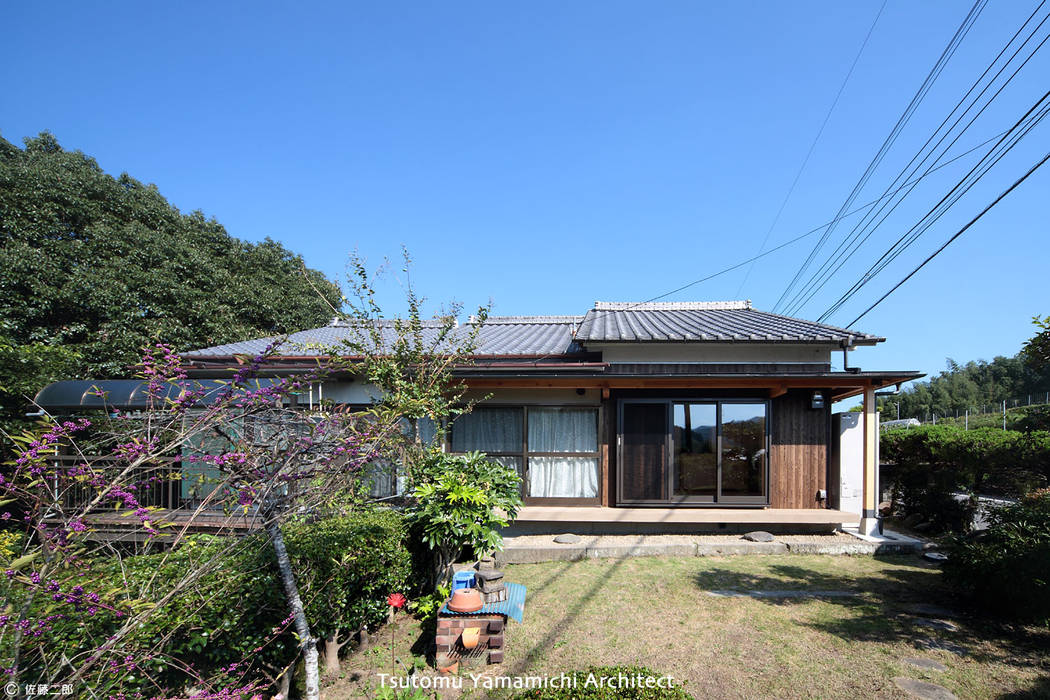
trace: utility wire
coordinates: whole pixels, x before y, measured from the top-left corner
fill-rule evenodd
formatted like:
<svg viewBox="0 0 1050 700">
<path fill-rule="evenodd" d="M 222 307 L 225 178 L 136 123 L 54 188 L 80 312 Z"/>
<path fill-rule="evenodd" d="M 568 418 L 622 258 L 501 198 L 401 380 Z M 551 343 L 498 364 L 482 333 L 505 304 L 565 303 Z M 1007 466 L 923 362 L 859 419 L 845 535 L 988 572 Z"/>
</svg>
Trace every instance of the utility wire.
<svg viewBox="0 0 1050 700">
<path fill-rule="evenodd" d="M 950 40 L 890 132 L 841 206 L 834 220 L 838 220 L 843 212 L 849 209 L 884 157 L 929 91 L 985 7 L 987 0 L 976 0 Z M 774 311 L 778 310 L 809 268 L 835 227 L 834 223 L 819 239 L 774 305 Z"/>
<path fill-rule="evenodd" d="M 886 210 L 892 200 L 887 200 L 876 210 L 871 210 L 854 227 L 817 271 L 788 304 L 786 313 L 790 314 L 800 312 L 887 219 L 913 190 L 914 185 Z M 933 154 L 966 115 L 978 102 L 1050 17 L 1045 16 L 987 84 L 944 133 L 933 147 L 912 170 L 909 175 L 907 171 L 980 83 L 1046 2 L 1043 0 L 965 94 L 888 187 L 887 192 L 902 178 L 911 177 Z M 1040 42 L 997 90 L 933 161 L 935 165 L 944 155 L 973 124 L 1047 41 L 1049 35 Z"/>
<path fill-rule="evenodd" d="M 883 198 L 879 198 L 868 202 L 844 214 L 838 219 L 827 222 L 784 242 L 769 250 L 708 275 L 690 282 L 671 290 L 630 305 L 622 310 L 629 310 L 645 304 L 660 300 L 702 283 L 729 273 L 753 262 L 773 254 L 816 233 L 829 226 L 836 221 L 856 214 L 878 203 Z M 959 154 L 919 177 L 920 179 L 961 159 L 1000 138 L 1008 132 L 1001 132 Z M 612 313 L 610 310 L 594 314 L 593 320 L 597 320 Z M 532 361 L 540 362 L 553 356 L 553 353 L 548 353 Z M 902 188 L 914 183 L 915 181 L 902 184 Z M 896 191 L 884 196 L 892 196 Z"/>
<path fill-rule="evenodd" d="M 874 303 L 847 325 L 847 328 L 851 327 L 876 307 L 912 277 L 974 224 L 1050 159 L 1050 151 L 1041 160 L 1034 165 L 1020 178 L 1016 181 L 935 251 L 907 275 L 884 294 Z"/>
<path fill-rule="evenodd" d="M 854 295 L 906 249 L 911 245 L 1013 148 L 1050 112 L 1050 107 L 1042 105 L 1050 96 L 1049 90 L 1017 121 L 980 161 L 957 182 L 922 218 L 899 238 L 864 274 L 860 279 L 819 317 L 819 321 L 824 321 Z M 1005 143 L 1007 144 L 997 154 L 996 151 Z"/>
<path fill-rule="evenodd" d="M 858 63 L 887 4 L 888 0 L 884 0 L 878 11 L 832 102 L 785 196 L 778 209 L 772 222 L 766 232 L 759 248 L 759 254 L 763 251 L 798 183 L 800 178 L 806 167 L 815 148 L 821 137 L 838 102 Z M 754 266 L 752 262 L 737 290 L 736 297 L 740 295 L 749 278 Z"/>
</svg>

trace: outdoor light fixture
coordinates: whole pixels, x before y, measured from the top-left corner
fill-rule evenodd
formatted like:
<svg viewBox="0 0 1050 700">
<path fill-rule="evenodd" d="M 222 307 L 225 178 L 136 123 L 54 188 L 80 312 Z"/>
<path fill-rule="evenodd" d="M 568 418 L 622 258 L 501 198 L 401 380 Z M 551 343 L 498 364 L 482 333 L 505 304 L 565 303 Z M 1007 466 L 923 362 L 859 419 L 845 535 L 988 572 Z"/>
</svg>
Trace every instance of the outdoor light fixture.
<svg viewBox="0 0 1050 700">
<path fill-rule="evenodd" d="M 823 409 L 825 406 L 825 401 L 823 393 L 819 391 L 815 391 L 813 395 L 811 405 L 811 409 Z"/>
</svg>

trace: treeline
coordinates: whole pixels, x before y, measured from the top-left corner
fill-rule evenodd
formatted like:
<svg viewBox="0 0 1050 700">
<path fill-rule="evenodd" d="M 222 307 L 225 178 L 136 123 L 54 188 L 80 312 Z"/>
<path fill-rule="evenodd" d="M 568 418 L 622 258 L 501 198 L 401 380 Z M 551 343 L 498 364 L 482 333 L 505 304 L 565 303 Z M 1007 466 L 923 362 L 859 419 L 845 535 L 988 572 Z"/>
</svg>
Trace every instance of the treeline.
<svg viewBox="0 0 1050 700">
<path fill-rule="evenodd" d="M 1011 408 L 1015 401 L 1025 403 L 1030 395 L 1033 403 L 1045 403 L 1045 398 L 1050 389 L 1050 366 L 1037 369 L 1020 353 L 1012 357 L 996 357 L 990 362 L 978 360 L 961 365 L 949 358 L 947 369 L 929 380 L 910 384 L 898 395 L 880 399 L 879 408 L 884 420 L 896 419 L 898 403 L 900 418 L 914 418 L 927 422 L 935 414 L 940 417 L 968 411 L 992 411 L 1005 400 Z"/>
<path fill-rule="evenodd" d="M 0 328 L 0 414 L 20 415 L 25 397 L 53 379 L 126 377 L 147 343 L 159 340 L 184 350 L 325 325 L 341 302 L 340 290 L 320 272 L 306 268 L 301 258 L 275 241 L 245 242 L 229 235 L 221 224 L 197 211 L 185 215 L 167 201 L 154 185 L 146 185 L 125 173 L 116 178 L 104 173 L 95 160 L 78 151 L 65 151 L 51 134 L 44 132 L 19 148 L 0 137 Z"/>
</svg>

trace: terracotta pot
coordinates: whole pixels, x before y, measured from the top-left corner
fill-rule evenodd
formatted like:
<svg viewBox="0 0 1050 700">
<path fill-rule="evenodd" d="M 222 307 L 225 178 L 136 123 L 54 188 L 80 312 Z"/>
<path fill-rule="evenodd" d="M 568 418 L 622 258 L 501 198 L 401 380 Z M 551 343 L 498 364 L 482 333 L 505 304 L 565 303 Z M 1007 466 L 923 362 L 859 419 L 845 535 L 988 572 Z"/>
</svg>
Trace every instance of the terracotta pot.
<svg viewBox="0 0 1050 700">
<path fill-rule="evenodd" d="M 476 648 L 480 639 L 480 628 L 465 628 L 461 635 L 462 644 L 464 648 L 470 650 Z"/>
<path fill-rule="evenodd" d="M 474 588 L 455 590 L 447 604 L 448 608 L 455 612 L 473 612 L 482 608 L 484 604 L 480 592 Z"/>
</svg>

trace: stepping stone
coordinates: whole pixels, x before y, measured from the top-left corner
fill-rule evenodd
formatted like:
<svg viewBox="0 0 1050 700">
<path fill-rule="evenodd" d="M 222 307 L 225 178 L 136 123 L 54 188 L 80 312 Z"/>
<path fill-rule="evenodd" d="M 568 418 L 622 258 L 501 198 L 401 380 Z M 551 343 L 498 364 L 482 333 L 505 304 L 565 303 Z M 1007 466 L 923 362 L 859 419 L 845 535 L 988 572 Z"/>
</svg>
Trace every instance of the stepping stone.
<svg viewBox="0 0 1050 700">
<path fill-rule="evenodd" d="M 860 593 L 849 591 L 819 590 L 757 590 L 745 591 L 723 590 L 707 590 L 705 594 L 715 597 L 749 597 L 763 599 L 815 598 L 819 597 L 832 598 L 853 597 L 861 595 Z"/>
<path fill-rule="evenodd" d="M 854 597 L 861 594 L 851 591 L 828 590 L 756 590 L 749 593 L 752 597 L 759 598 L 773 598 L 778 599 L 820 597 L 833 598 Z"/>
<path fill-rule="evenodd" d="M 937 618 L 956 618 L 960 615 L 957 611 L 938 605 L 926 603 L 917 603 L 901 607 L 903 611 L 915 615 Z"/>
<path fill-rule="evenodd" d="M 743 539 L 754 542 L 770 542 L 774 541 L 774 537 L 771 533 L 763 531 L 753 531 L 743 535 Z"/>
<path fill-rule="evenodd" d="M 910 657 L 903 659 L 903 662 L 917 668 L 942 672 L 947 670 L 947 667 L 943 664 L 935 660 L 918 657 Z"/>
<path fill-rule="evenodd" d="M 913 624 L 928 628 L 937 629 L 955 632 L 959 629 L 956 624 L 945 620 L 929 619 L 930 618 L 917 617 L 912 620 Z"/>
<path fill-rule="evenodd" d="M 555 537 L 554 540 L 555 543 L 564 544 L 573 544 L 578 543 L 582 540 L 578 535 L 572 534 L 562 534 Z"/>
<path fill-rule="evenodd" d="M 921 649 L 933 651 L 944 651 L 959 656 L 969 656 L 968 650 L 960 645 L 942 640 L 929 638 L 930 639 L 921 639 L 915 640 L 914 644 Z"/>
<path fill-rule="evenodd" d="M 942 563 L 948 560 L 948 556 L 942 553 L 934 551 L 927 551 L 923 553 L 922 557 L 924 560 L 936 563 Z"/>
<path fill-rule="evenodd" d="M 925 700 L 957 700 L 957 697 L 945 688 L 935 684 L 923 681 L 901 677 L 895 677 L 893 680 L 896 685 L 910 695 Z"/>
</svg>

